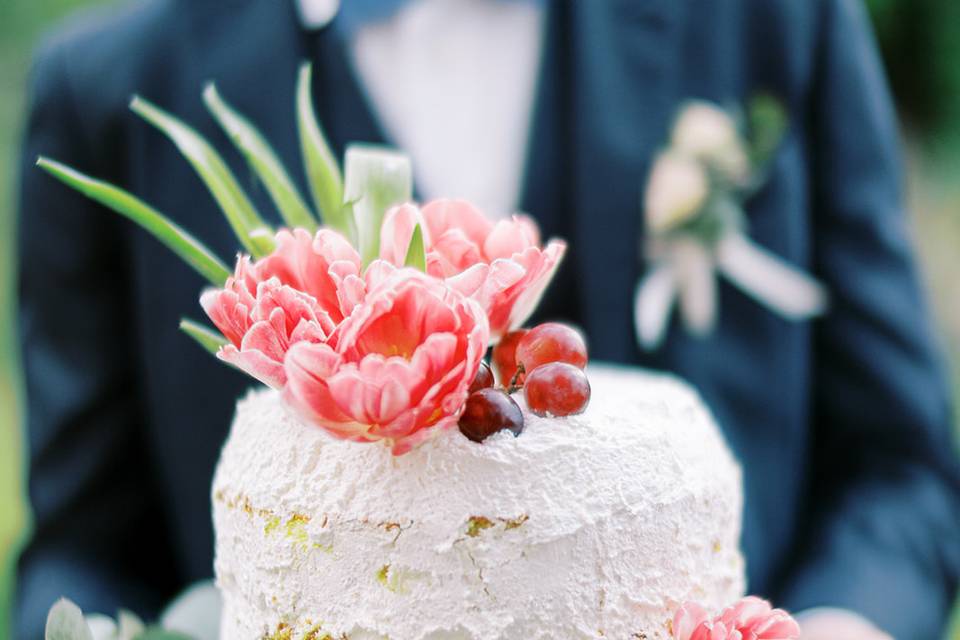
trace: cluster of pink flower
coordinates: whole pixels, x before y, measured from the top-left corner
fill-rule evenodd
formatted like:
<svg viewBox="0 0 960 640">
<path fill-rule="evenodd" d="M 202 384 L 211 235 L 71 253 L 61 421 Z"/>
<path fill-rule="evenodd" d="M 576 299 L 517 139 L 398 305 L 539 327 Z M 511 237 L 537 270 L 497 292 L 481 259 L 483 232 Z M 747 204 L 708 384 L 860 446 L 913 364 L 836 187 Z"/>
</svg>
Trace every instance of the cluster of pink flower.
<svg viewBox="0 0 960 640">
<path fill-rule="evenodd" d="M 784 610 L 772 608 L 768 601 L 751 596 L 742 599 L 733 605 L 712 616 L 707 611 L 697 604 L 689 602 L 681 606 L 676 613 L 672 622 L 672 632 L 675 640 L 797 640 L 800 636 L 800 628 L 796 621 Z"/>
<path fill-rule="evenodd" d="M 520 325 L 532 313 L 565 252 L 565 243 L 555 240 L 541 248 L 538 229 L 531 219 L 520 216 L 494 223 L 466 201 L 437 200 L 420 209 L 409 203 L 392 208 L 385 216 L 381 232 L 380 257 L 364 268 L 359 254 L 342 234 L 323 228 L 313 236 L 301 229 L 279 231 L 273 253 L 252 263 L 246 255 L 239 257 L 234 275 L 222 289 L 208 290 L 200 299 L 205 312 L 229 341 L 218 353 L 220 358 L 284 393 L 286 400 L 307 420 L 341 438 L 359 441 L 388 441 L 399 456 L 437 432 L 454 426 L 490 342 Z M 426 255 L 427 274 L 403 266 L 417 225 L 422 231 Z"/>
</svg>

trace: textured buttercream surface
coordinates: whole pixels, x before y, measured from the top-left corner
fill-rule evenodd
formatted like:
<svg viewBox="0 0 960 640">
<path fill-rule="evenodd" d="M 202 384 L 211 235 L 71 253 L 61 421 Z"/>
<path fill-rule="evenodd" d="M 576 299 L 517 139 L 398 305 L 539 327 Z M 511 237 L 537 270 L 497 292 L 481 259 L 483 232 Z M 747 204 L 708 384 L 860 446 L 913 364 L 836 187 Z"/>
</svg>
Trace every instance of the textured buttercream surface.
<svg viewBox="0 0 960 640">
<path fill-rule="evenodd" d="M 276 638 L 286 640 L 511 640 L 603 638 L 628 640 L 669 638 L 668 621 L 679 602 L 692 598 L 710 609 L 724 606 L 744 594 L 743 563 L 739 548 L 742 495 L 740 471 L 711 417 L 695 393 L 675 378 L 632 370 L 590 366 L 593 399 L 584 415 L 546 420 L 526 413 L 526 430 L 517 438 L 504 431 L 479 445 L 450 430 L 405 456 L 393 457 L 383 445 L 337 441 L 296 419 L 273 390 L 255 391 L 241 401 L 213 483 L 217 581 L 224 597 L 222 639 Z"/>
</svg>

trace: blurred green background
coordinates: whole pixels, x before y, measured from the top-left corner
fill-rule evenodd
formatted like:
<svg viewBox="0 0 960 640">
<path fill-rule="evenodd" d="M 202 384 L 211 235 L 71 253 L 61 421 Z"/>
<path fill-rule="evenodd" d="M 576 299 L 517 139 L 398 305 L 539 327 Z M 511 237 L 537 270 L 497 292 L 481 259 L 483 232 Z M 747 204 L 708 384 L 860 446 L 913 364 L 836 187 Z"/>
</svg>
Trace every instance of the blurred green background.
<svg viewBox="0 0 960 640">
<path fill-rule="evenodd" d="M 908 188 L 918 248 L 946 347 L 952 357 L 954 380 L 960 380 L 960 300 L 956 280 L 960 267 L 960 179 L 960 92 L 960 3 L 955 0 L 868 0 L 903 122 L 909 167 Z M 31 55 L 41 33 L 78 8 L 117 0 L 4 0 L 0 5 L 0 638 L 8 636 L 13 554 L 25 535 L 27 512 L 22 500 L 23 487 L 21 420 L 18 401 L 21 392 L 16 375 L 17 343 L 14 333 L 14 258 L 13 254 L 16 159 L 24 108 L 24 87 Z M 960 640 L 960 619 L 948 637 Z"/>
</svg>

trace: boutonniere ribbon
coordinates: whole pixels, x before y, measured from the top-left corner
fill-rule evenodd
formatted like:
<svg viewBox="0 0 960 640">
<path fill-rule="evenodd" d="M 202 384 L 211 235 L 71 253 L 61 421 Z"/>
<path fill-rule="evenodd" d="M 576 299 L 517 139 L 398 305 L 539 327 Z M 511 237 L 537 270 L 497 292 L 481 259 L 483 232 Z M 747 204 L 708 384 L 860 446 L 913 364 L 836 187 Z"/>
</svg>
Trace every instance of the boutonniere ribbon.
<svg viewBox="0 0 960 640">
<path fill-rule="evenodd" d="M 766 96 L 753 99 L 748 110 L 749 141 L 740 133 L 734 117 L 713 104 L 697 101 L 688 103 L 681 110 L 674 125 L 669 146 L 656 157 L 643 198 L 646 234 L 641 253 L 650 266 L 636 287 L 634 316 L 637 338 L 644 350 L 657 349 L 664 337 L 674 305 L 678 307 L 686 330 L 697 336 L 711 333 L 717 318 L 717 276 L 721 276 L 772 311 L 790 320 L 805 320 L 826 312 L 829 297 L 823 284 L 748 238 L 744 203 L 765 181 L 769 160 L 782 138 L 786 118 L 778 102 Z"/>
</svg>

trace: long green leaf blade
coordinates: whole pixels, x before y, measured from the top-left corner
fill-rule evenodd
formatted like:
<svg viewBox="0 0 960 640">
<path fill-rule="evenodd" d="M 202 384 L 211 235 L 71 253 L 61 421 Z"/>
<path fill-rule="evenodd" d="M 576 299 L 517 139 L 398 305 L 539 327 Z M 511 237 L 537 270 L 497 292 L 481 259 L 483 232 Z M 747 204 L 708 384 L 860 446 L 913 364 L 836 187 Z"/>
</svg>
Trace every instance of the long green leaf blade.
<svg viewBox="0 0 960 640">
<path fill-rule="evenodd" d="M 297 118 L 302 156 L 307 178 L 313 200 L 324 224 L 343 233 L 352 240 L 350 225 L 343 206 L 344 198 L 343 179 L 337 162 L 324 136 L 313 107 L 311 85 L 311 66 L 305 62 L 299 70 L 296 103 Z"/>
<path fill-rule="evenodd" d="M 183 317 L 179 325 L 179 329 L 196 341 L 200 346 L 213 355 L 216 355 L 220 348 L 228 344 L 228 340 L 220 333 L 198 322 Z"/>
<path fill-rule="evenodd" d="M 304 228 L 312 232 L 317 228 L 316 220 L 273 149 L 264 137 L 251 122 L 234 109 L 221 97 L 214 84 L 210 83 L 205 89 L 203 97 L 207 107 L 265 185 L 275 205 L 288 226 Z"/>
<path fill-rule="evenodd" d="M 358 235 L 358 246 L 364 265 L 368 264 L 379 255 L 380 230 L 384 216 L 391 206 L 412 200 L 412 172 L 410 158 L 402 153 L 382 146 L 355 144 L 349 146 L 346 153 L 345 170 L 345 198 L 352 203 Z"/>
<path fill-rule="evenodd" d="M 61 181 L 92 199 L 110 208 L 133 221 L 145 229 L 218 288 L 223 285 L 231 273 L 227 266 L 206 247 L 187 232 L 151 207 L 126 191 L 103 181 L 92 178 L 56 161 L 41 156 L 37 161 L 37 165 Z"/>
<path fill-rule="evenodd" d="M 268 228 L 262 228 L 252 231 L 249 237 L 250 242 L 256 247 L 256 251 L 258 255 L 268 255 L 274 251 L 276 247 L 276 243 L 275 236 L 272 230 Z"/>
<path fill-rule="evenodd" d="M 405 266 L 412 267 L 426 273 L 426 262 L 425 247 L 422 228 L 420 224 L 417 224 L 414 229 L 405 259 Z"/>
<path fill-rule="evenodd" d="M 267 226 L 257 212 L 223 159 L 203 137 L 188 125 L 142 98 L 136 95 L 131 102 L 131 109 L 170 138 L 195 169 L 217 202 L 244 248 L 256 257 L 260 257 L 254 244 L 249 241 L 249 235 L 255 229 Z"/>
</svg>

